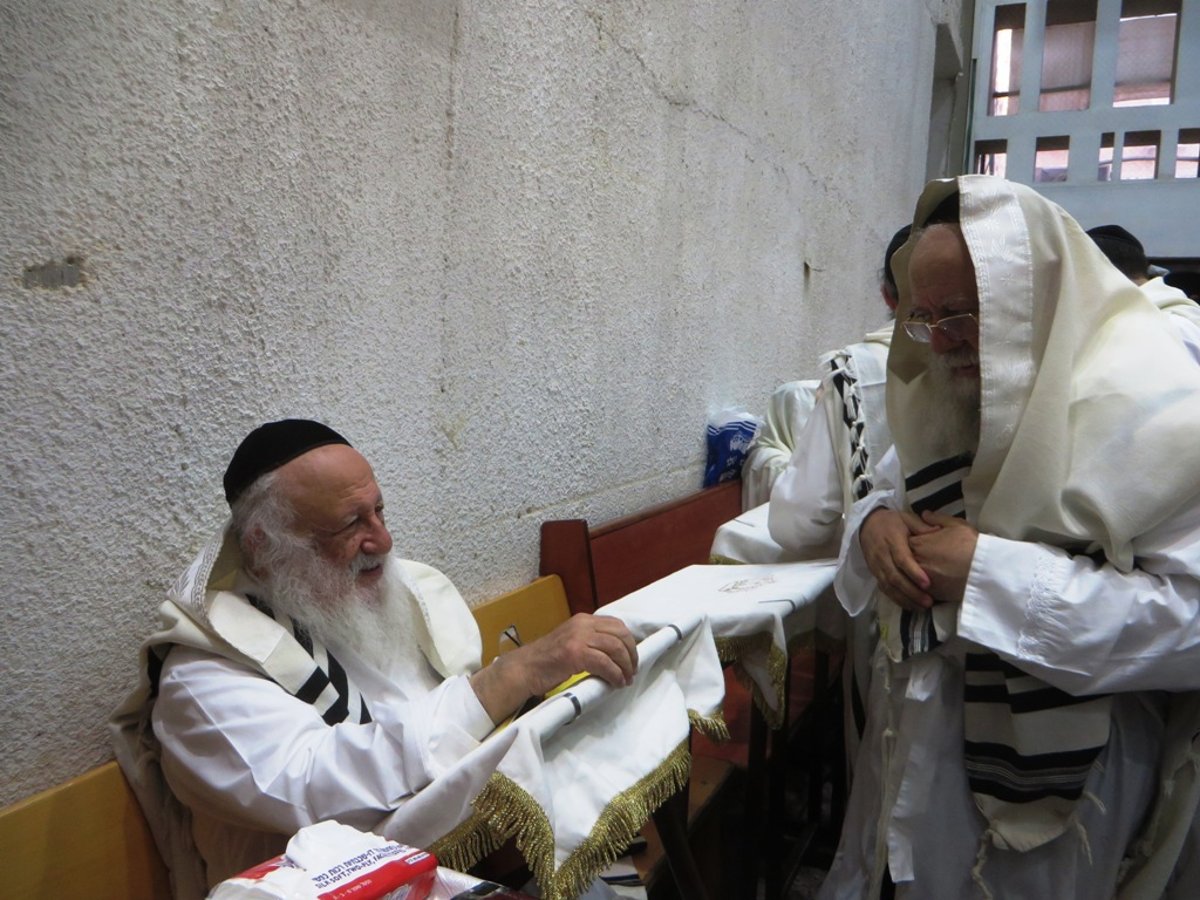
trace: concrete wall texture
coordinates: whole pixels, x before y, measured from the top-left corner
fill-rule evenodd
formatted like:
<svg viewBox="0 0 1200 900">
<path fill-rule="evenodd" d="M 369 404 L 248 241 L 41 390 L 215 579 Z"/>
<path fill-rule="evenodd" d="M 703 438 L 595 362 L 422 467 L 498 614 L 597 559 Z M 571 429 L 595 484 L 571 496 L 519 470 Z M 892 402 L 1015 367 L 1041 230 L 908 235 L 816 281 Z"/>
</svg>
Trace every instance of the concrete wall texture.
<svg viewBox="0 0 1200 900">
<path fill-rule="evenodd" d="M 707 412 L 730 403 L 761 414 L 776 383 L 815 375 L 818 354 L 855 339 L 882 319 L 874 281 L 885 241 L 910 212 L 925 173 L 936 27 L 958 29 L 958 2 L 659 0 L 279 0 L 9 0 L 0 6 L 0 511 L 0 677 L 6 702 L 0 746 L 0 803 L 11 802 L 111 758 L 103 721 L 134 681 L 136 649 L 165 590 L 226 515 L 219 479 L 236 442 L 258 422 L 289 415 L 319 418 L 344 432 L 375 464 L 400 554 L 441 567 L 473 603 L 534 577 L 540 521 L 579 514 L 599 522 L 700 486 Z"/>
</svg>

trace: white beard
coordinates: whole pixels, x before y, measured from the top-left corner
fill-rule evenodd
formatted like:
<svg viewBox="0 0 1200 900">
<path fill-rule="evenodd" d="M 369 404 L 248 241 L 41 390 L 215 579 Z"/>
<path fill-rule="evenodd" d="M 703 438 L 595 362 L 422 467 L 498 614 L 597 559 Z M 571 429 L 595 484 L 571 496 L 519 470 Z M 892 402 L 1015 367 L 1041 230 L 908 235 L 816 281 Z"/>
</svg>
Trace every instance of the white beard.
<svg viewBox="0 0 1200 900">
<path fill-rule="evenodd" d="M 416 638 L 416 608 L 399 577 L 397 567 L 384 556 L 360 554 L 347 568 L 336 567 L 318 555 L 308 543 L 295 538 L 262 581 L 266 595 L 263 599 L 278 613 L 282 613 L 303 626 L 314 640 L 335 650 L 335 656 L 350 653 L 386 675 L 393 676 L 427 667 Z M 379 562 L 383 564 L 382 579 L 372 587 L 359 587 L 355 578 L 362 569 Z"/>
<path fill-rule="evenodd" d="M 955 369 L 963 365 L 978 365 L 978 353 L 969 347 L 943 354 L 932 354 L 928 370 L 931 395 L 935 400 L 930 409 L 929 420 L 926 424 L 935 454 L 941 459 L 963 453 L 974 453 L 978 448 L 981 418 L 979 378 L 956 374 Z"/>
</svg>

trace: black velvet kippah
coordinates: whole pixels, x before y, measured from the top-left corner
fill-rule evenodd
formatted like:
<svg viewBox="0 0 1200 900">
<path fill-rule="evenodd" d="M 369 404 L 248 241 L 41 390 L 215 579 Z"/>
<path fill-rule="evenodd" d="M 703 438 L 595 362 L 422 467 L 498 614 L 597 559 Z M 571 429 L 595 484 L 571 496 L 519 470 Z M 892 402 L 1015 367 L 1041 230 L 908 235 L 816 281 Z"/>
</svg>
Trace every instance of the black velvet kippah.
<svg viewBox="0 0 1200 900">
<path fill-rule="evenodd" d="M 255 429 L 240 443 L 225 472 L 223 481 L 226 500 L 232 505 L 245 490 L 261 476 L 318 447 L 333 444 L 350 445 L 348 441 L 334 430 L 319 422 L 300 419 L 286 419 L 264 424 Z"/>
<path fill-rule="evenodd" d="M 1119 225 L 1111 224 L 1096 227 L 1087 230 L 1087 234 L 1093 238 L 1097 243 L 1102 245 L 1105 240 L 1127 245 L 1135 249 L 1137 253 L 1144 255 L 1144 248 L 1142 244 L 1134 235 Z"/>
</svg>

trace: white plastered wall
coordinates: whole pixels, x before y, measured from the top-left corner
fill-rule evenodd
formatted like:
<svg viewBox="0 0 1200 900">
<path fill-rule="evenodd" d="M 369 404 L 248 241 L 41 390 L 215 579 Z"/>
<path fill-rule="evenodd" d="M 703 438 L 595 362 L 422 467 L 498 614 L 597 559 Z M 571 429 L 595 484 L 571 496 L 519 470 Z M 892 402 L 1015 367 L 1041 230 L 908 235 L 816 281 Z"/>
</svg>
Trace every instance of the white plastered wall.
<svg viewBox="0 0 1200 900">
<path fill-rule="evenodd" d="M 0 6 L 0 460 L 0 676 L 7 710 L 0 745 L 0 804 L 25 796 L 111 757 L 102 722 L 133 681 L 136 648 L 165 589 L 225 516 L 219 479 L 234 445 L 256 423 L 290 414 L 320 418 L 342 431 L 375 463 L 400 553 L 444 568 L 473 603 L 535 576 L 540 521 L 579 514 L 596 522 L 695 490 L 701 479 L 707 411 L 731 403 L 761 414 L 776 383 L 816 375 L 815 357 L 878 324 L 882 310 L 873 284 L 884 244 L 909 213 L 925 171 L 936 25 L 958 26 L 958 3 L 929 0 L 808 2 L 312 0 L 294 2 L 11 0 Z"/>
</svg>

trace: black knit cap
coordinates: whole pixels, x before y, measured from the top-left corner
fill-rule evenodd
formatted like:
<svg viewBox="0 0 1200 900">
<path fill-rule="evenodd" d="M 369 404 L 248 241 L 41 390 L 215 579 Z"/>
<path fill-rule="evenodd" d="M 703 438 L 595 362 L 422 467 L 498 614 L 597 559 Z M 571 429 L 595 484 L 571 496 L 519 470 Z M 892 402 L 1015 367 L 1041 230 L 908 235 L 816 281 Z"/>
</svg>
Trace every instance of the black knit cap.
<svg viewBox="0 0 1200 900">
<path fill-rule="evenodd" d="M 1149 265 L 1142 243 L 1126 229 L 1116 224 L 1108 224 L 1089 229 L 1087 233 L 1110 261 L 1123 273 L 1128 277 L 1145 276 Z"/>
<path fill-rule="evenodd" d="M 1134 248 L 1140 253 L 1144 254 L 1144 248 L 1142 244 L 1134 235 L 1124 228 L 1115 224 L 1109 224 L 1088 229 L 1087 234 L 1100 244 L 1101 240 L 1125 244 Z"/>
<path fill-rule="evenodd" d="M 240 443 L 225 472 L 223 481 L 226 500 L 231 505 L 260 477 L 315 448 L 332 444 L 350 445 L 346 439 L 328 426 L 315 421 L 300 419 L 284 419 L 264 424 L 255 429 Z"/>
</svg>

